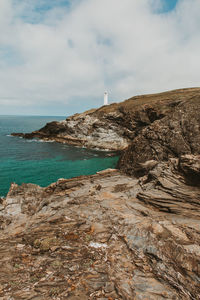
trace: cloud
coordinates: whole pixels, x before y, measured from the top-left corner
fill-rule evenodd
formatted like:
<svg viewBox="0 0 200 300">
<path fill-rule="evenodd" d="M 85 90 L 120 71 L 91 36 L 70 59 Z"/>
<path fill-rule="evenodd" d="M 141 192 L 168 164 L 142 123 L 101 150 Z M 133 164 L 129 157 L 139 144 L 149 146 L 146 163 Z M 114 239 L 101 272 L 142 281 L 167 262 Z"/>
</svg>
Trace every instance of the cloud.
<svg viewBox="0 0 200 300">
<path fill-rule="evenodd" d="M 176 88 L 195 86 L 199 86 L 200 70 L 199 52 L 200 48 L 200 40 L 199 36 L 200 20 L 198 14 L 200 7 L 200 0 L 179 0 L 173 10 L 166 12 L 165 0 L 76 0 L 70 1 L 58 0 L 56 6 L 49 0 L 22 1 L 16 0 L 0 0 L 0 95 L 1 113 L 17 112 L 21 111 L 25 113 L 65 114 L 65 110 L 71 112 L 99 105 L 105 88 L 109 91 L 113 101 L 119 101 L 137 94 L 156 92 Z M 163 7 L 166 13 L 161 13 Z"/>
</svg>

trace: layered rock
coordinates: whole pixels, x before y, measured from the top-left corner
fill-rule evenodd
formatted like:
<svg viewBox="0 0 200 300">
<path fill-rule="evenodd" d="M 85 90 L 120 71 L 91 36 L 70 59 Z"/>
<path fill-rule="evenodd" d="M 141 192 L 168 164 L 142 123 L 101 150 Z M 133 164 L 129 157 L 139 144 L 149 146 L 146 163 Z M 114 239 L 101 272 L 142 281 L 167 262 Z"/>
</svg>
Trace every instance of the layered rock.
<svg viewBox="0 0 200 300">
<path fill-rule="evenodd" d="M 142 129 L 148 126 L 156 120 L 159 120 L 172 114 L 176 106 L 183 102 L 188 101 L 197 95 L 200 96 L 200 89 L 196 88 L 191 89 L 185 89 L 151 95 L 137 96 L 120 103 L 115 103 L 108 106 L 104 106 L 98 109 L 94 109 L 80 114 L 76 114 L 63 121 L 47 123 L 45 127 L 31 133 L 24 134 L 22 133 L 12 133 L 16 136 L 21 136 L 25 138 L 37 138 L 47 140 L 53 140 L 58 142 L 91 148 L 107 149 L 112 150 L 123 150 L 132 143 L 133 139 L 139 134 Z"/>
<path fill-rule="evenodd" d="M 144 299 L 200 299 L 200 146 L 200 89 L 186 89 L 161 94 L 136 97 L 124 102 L 73 116 L 62 122 L 51 122 L 40 130 L 22 136 L 26 138 L 36 137 L 92 147 L 120 150 L 125 149 L 122 153 L 119 163 L 120 170 L 108 170 L 92 176 L 85 176 L 68 180 L 62 179 L 46 188 L 42 188 L 32 184 L 12 185 L 6 198 L 1 200 L 0 211 L 0 263 L 1 267 L 0 286 L 0 296 L 3 300 L 14 299 L 71 299 L 75 300 L 100 299 L 135 300 Z"/>
<path fill-rule="evenodd" d="M 150 160 L 161 161 L 167 161 L 171 158 L 177 158 L 185 154 L 189 154 L 200 155 L 200 113 L 199 115 L 200 107 L 200 95 L 198 94 L 191 98 L 176 105 L 171 113 L 160 120 L 157 120 L 148 126 L 141 130 L 128 149 L 123 154 L 120 161 L 119 166 L 124 171 L 129 174 L 140 175 L 145 172 L 145 168 L 142 167 L 142 164 Z"/>
<path fill-rule="evenodd" d="M 95 175 L 66 180 L 62 179 L 46 188 L 41 188 L 32 184 L 25 184 L 21 186 L 13 184 L 3 204 L 1 213 L 0 252 L 1 275 L 0 280 L 0 297 L 5 300 L 10 299 L 98 299 L 199 299 L 200 291 L 199 281 L 200 277 L 200 218 L 199 189 L 194 187 L 188 188 L 184 181 L 184 177 L 178 177 L 174 175 L 177 171 L 176 163 L 169 166 L 164 165 L 157 165 L 152 171 L 151 178 L 144 178 L 136 179 L 122 174 L 116 170 L 112 170 Z"/>
</svg>

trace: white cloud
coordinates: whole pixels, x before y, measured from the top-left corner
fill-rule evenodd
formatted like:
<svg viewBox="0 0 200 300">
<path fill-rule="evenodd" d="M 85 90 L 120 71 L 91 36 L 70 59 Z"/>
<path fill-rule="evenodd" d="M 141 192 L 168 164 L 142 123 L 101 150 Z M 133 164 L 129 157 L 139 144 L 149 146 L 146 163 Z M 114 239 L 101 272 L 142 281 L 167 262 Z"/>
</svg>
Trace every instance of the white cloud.
<svg viewBox="0 0 200 300">
<path fill-rule="evenodd" d="M 63 108 L 67 110 L 74 101 L 78 101 L 79 110 L 84 107 L 83 103 L 88 101 L 88 105 L 96 106 L 105 88 L 112 92 L 112 99 L 117 101 L 141 93 L 153 92 L 182 87 L 198 86 L 200 77 L 200 61 L 198 57 L 200 50 L 200 39 L 199 35 L 200 21 L 198 14 L 200 10 L 200 0 L 179 0 L 175 10 L 165 14 L 156 14 L 155 10 L 160 8 L 163 0 L 81 0 L 73 1 L 73 6 L 59 6 L 49 9 L 44 9 L 50 0 L 37 1 L 1 0 L 0 7 L 0 101 L 2 113 L 8 113 L 12 107 L 14 113 L 17 107 L 25 112 L 30 113 L 35 111 L 39 112 L 41 107 L 46 110 L 47 115 L 51 107 L 57 106 L 55 113 L 65 114 Z M 43 4 L 43 10 L 35 10 L 36 6 L 41 8 Z"/>
</svg>

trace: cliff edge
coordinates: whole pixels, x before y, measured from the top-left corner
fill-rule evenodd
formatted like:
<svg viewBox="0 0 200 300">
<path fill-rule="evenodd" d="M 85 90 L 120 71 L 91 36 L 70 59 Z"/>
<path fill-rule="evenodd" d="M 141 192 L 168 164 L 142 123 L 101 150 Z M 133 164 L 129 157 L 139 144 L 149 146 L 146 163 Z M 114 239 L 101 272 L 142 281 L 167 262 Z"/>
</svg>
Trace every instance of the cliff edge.
<svg viewBox="0 0 200 300">
<path fill-rule="evenodd" d="M 92 176 L 84 176 L 67 180 L 61 179 L 45 188 L 32 184 L 12 185 L 6 199 L 1 199 L 0 210 L 0 263 L 1 267 L 0 286 L 0 296 L 3 300 L 14 299 L 58 299 L 81 300 L 98 299 L 121 300 L 146 299 L 151 300 L 170 299 L 200 299 L 200 117 L 200 88 L 173 91 L 159 94 L 134 97 L 121 103 L 115 104 L 73 116 L 62 122 L 51 122 L 43 128 L 30 134 L 17 134 L 27 138 L 36 138 L 50 139 L 95 148 L 123 150 L 118 166 L 120 170 L 106 170 Z"/>
<path fill-rule="evenodd" d="M 80 114 L 76 114 L 60 122 L 53 122 L 47 123 L 42 129 L 29 133 L 14 133 L 11 135 L 20 136 L 27 138 L 37 138 L 47 140 L 54 140 L 58 142 L 91 148 L 114 150 L 123 150 L 129 146 L 142 129 L 148 126 L 155 121 L 171 115 L 174 111 L 174 107 L 185 101 L 189 101 L 194 97 L 200 95 L 200 88 L 193 88 L 189 89 L 183 89 L 157 94 L 138 96 L 129 99 L 123 102 L 117 103 L 102 107 L 98 109 L 93 109 Z"/>
</svg>

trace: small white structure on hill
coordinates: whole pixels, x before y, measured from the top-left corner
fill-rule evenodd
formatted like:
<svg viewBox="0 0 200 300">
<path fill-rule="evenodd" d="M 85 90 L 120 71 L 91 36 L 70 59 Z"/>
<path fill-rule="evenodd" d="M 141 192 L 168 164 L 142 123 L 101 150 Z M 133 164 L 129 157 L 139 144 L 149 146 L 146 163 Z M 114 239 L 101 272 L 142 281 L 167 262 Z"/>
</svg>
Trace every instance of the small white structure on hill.
<svg viewBox="0 0 200 300">
<path fill-rule="evenodd" d="M 104 105 L 108 105 L 108 92 L 106 90 L 104 93 Z"/>
</svg>

